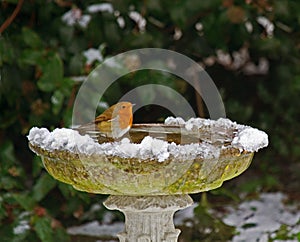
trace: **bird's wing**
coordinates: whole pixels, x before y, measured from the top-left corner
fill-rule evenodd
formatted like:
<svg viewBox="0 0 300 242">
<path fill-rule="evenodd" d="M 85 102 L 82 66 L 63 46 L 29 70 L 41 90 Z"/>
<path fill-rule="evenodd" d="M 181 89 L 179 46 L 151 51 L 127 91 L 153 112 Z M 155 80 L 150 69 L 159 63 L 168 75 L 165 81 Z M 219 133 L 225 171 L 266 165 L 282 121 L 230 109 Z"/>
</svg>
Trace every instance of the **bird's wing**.
<svg viewBox="0 0 300 242">
<path fill-rule="evenodd" d="M 94 124 L 101 123 L 102 121 L 111 122 L 119 120 L 119 115 L 118 115 L 113 118 L 109 118 L 106 116 L 101 114 L 102 115 L 100 115 L 97 117 L 96 117 L 94 122 L 96 123 Z"/>
<path fill-rule="evenodd" d="M 106 121 L 110 122 L 114 122 L 119 120 L 119 115 L 118 115 L 113 118 L 109 120 Z"/>
<path fill-rule="evenodd" d="M 114 111 L 116 107 L 116 105 L 111 106 L 109 109 L 106 110 L 101 114 L 95 118 L 95 122 L 107 121 L 111 119 Z"/>
<path fill-rule="evenodd" d="M 94 121 L 95 123 L 99 123 L 100 122 L 109 120 L 109 117 L 108 119 L 107 115 L 102 114 L 98 116 L 97 116 Z"/>
</svg>

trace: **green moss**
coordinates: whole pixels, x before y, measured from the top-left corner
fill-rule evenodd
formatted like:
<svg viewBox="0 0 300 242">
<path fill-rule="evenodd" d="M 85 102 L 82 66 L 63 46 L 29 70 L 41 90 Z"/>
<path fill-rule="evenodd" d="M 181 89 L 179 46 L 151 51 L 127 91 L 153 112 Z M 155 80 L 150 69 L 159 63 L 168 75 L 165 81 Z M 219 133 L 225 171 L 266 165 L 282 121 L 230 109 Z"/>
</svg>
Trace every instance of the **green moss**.
<svg viewBox="0 0 300 242">
<path fill-rule="evenodd" d="M 233 178 L 243 172 L 249 165 L 253 157 L 253 153 L 241 153 L 235 149 L 224 149 L 218 158 L 210 159 L 205 159 L 199 158 L 192 160 L 182 160 L 171 157 L 162 163 L 155 160 L 140 160 L 136 158 L 123 158 L 115 156 L 93 155 L 76 154 L 66 151 L 55 151 L 49 152 L 34 145 L 30 144 L 32 150 L 42 157 L 44 165 L 48 172 L 56 179 L 62 182 L 73 185 L 75 189 L 92 193 L 109 194 L 119 195 L 123 194 L 132 195 L 163 195 L 196 193 L 209 190 L 214 189 L 222 185 L 223 181 Z"/>
</svg>

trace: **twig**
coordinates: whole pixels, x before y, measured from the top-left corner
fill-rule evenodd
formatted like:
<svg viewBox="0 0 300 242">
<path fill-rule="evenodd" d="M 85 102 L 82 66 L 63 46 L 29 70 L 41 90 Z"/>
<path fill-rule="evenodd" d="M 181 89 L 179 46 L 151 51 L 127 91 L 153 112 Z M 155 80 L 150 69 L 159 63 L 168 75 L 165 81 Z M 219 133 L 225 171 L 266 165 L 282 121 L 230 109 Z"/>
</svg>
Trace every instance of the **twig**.
<svg viewBox="0 0 300 242">
<path fill-rule="evenodd" d="M 203 101 L 203 100 L 199 92 L 198 92 L 201 88 L 199 82 L 194 77 L 195 81 L 194 79 L 194 85 L 195 85 L 197 89 L 196 88 L 195 93 L 197 108 L 198 116 L 202 118 L 206 117 L 205 116 Z"/>
<path fill-rule="evenodd" d="M 7 18 L 5 22 L 1 25 L 0 30 L 0 36 L 6 28 L 10 25 L 15 18 L 19 12 L 22 6 L 24 0 L 19 0 L 17 5 L 15 9 L 9 18 Z"/>
<path fill-rule="evenodd" d="M 198 92 L 196 91 L 195 95 L 196 95 L 197 110 L 199 117 L 204 118 L 205 116 L 204 108 L 203 106 L 203 102 L 202 98 Z"/>
</svg>

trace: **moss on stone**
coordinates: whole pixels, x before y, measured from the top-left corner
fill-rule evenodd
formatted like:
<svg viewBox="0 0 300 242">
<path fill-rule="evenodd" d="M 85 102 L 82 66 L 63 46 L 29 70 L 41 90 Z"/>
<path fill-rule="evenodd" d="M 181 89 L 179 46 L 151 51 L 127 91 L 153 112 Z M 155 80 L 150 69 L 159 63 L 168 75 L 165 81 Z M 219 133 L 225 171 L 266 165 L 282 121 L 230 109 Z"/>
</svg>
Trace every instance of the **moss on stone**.
<svg viewBox="0 0 300 242">
<path fill-rule="evenodd" d="M 197 158 L 193 160 L 182 160 L 170 157 L 162 163 L 155 160 L 140 160 L 136 158 L 122 158 L 117 156 L 91 155 L 87 155 L 57 150 L 51 152 L 29 143 L 30 148 L 36 153 L 41 156 L 45 167 L 50 174 L 57 180 L 73 185 L 75 189 L 92 193 L 122 195 L 158 195 L 187 194 L 196 193 L 209 190 L 214 189 L 222 185 L 223 181 L 230 179 L 242 173 L 249 165 L 253 157 L 253 153 L 245 152 L 240 153 L 239 150 L 232 148 L 223 149 L 219 157 L 210 159 Z"/>
</svg>

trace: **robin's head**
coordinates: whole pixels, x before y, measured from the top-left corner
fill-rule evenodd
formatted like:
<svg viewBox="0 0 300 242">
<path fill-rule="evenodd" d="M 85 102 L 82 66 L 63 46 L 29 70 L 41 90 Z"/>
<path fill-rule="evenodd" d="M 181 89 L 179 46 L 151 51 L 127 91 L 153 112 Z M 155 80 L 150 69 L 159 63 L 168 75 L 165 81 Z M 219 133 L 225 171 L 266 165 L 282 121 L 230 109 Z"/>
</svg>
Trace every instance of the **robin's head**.
<svg viewBox="0 0 300 242">
<path fill-rule="evenodd" d="M 132 110 L 133 104 L 129 102 L 119 102 L 121 103 L 117 103 L 115 108 L 116 108 L 115 110 L 118 114 L 122 116 L 123 115 L 129 116 L 132 115 Z"/>
</svg>

